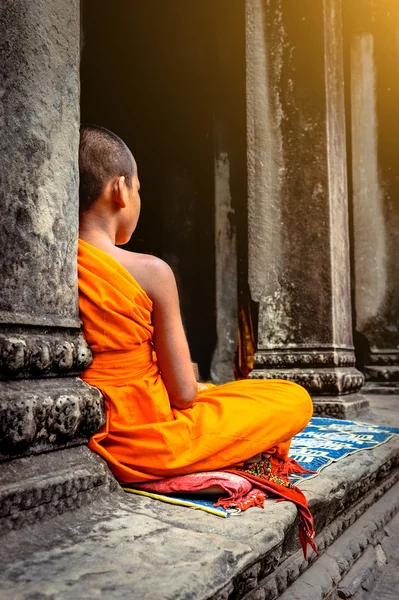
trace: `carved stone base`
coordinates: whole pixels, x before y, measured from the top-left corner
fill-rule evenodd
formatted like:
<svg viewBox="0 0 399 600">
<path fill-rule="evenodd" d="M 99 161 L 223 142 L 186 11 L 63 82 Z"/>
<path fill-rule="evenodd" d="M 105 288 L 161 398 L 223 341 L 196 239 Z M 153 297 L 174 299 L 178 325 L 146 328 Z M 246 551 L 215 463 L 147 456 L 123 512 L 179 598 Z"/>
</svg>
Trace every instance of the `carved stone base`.
<svg viewBox="0 0 399 600">
<path fill-rule="evenodd" d="M 365 376 L 367 393 L 378 394 L 395 394 L 399 393 L 399 352 L 392 349 L 383 350 L 379 349 L 371 352 L 368 358 L 368 363 L 365 367 Z"/>
<path fill-rule="evenodd" d="M 299 347 L 280 350 L 277 349 L 259 350 L 255 353 L 254 362 L 257 368 L 294 368 L 313 368 L 344 367 L 351 367 L 355 365 L 355 357 L 354 350 L 352 346 L 344 348 L 324 347 Z"/>
<path fill-rule="evenodd" d="M 355 394 L 348 396 L 332 396 L 328 397 L 324 396 L 320 397 L 321 396 L 312 397 L 314 408 L 314 416 L 335 418 L 338 419 L 346 419 L 350 420 L 358 417 L 367 415 L 370 405 L 369 400 L 361 394 Z"/>
<path fill-rule="evenodd" d="M 64 447 L 86 443 L 91 435 L 102 425 L 105 419 L 101 392 L 76 378 L 54 378 L 52 379 L 8 381 L 0 382 L 0 460 L 57 449 Z"/>
<path fill-rule="evenodd" d="M 385 366 L 375 365 L 369 365 L 365 367 L 365 375 L 366 381 L 387 383 L 391 382 L 399 385 L 399 365 L 389 365 Z"/>
<path fill-rule="evenodd" d="M 282 369 L 262 369 L 256 368 L 250 373 L 249 378 L 254 379 L 285 379 L 300 384 L 312 395 L 340 395 L 358 392 L 364 383 L 364 377 L 362 373 L 353 367 L 333 367 L 331 368 L 304 368 Z"/>
<path fill-rule="evenodd" d="M 6 380 L 13 379 L 21 379 L 43 377 L 54 377 L 78 375 L 89 366 L 92 360 L 92 353 L 80 330 L 72 328 L 48 327 L 30 327 L 14 325 L 2 326 L 0 330 L 0 379 Z"/>
</svg>

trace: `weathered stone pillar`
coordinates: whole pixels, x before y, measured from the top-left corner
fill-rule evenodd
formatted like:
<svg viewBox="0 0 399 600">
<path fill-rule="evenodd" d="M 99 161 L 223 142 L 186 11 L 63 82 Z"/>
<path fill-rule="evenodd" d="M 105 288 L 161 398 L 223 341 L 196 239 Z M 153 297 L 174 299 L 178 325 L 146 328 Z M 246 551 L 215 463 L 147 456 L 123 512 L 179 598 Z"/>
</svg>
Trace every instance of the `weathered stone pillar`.
<svg viewBox="0 0 399 600">
<path fill-rule="evenodd" d="M 397 392 L 399 388 L 399 172 L 398 150 L 399 130 L 399 12 L 398 3 L 393 0 L 365 0 L 361 6 L 363 18 L 360 23 L 354 7 L 347 6 L 350 27 L 351 63 L 351 122 L 355 297 L 356 329 L 360 334 L 359 340 L 365 364 L 366 388 L 368 392 Z"/>
<path fill-rule="evenodd" d="M 220 125 L 216 121 L 214 126 L 215 144 L 215 254 L 216 276 L 216 314 L 217 342 L 211 365 L 211 378 L 216 383 L 223 383 L 234 380 L 234 357 L 237 346 L 237 257 L 236 244 L 235 217 L 230 186 L 230 164 L 228 152 L 223 147 L 223 139 L 220 134 Z"/>
<path fill-rule="evenodd" d="M 0 199 L 1 206 L 0 307 L 0 459 L 8 459 L 84 443 L 103 421 L 101 394 L 75 377 L 92 361 L 90 351 L 81 334 L 77 300 L 76 252 L 78 231 L 79 55 L 79 0 L 3 0 L 0 10 L 0 160 L 1 166 Z"/>
<path fill-rule="evenodd" d="M 238 289 L 237 248 L 237 216 L 236 211 L 240 200 L 246 194 L 240 194 L 240 177 L 245 183 L 245 154 L 243 160 L 239 154 L 241 148 L 245 151 L 245 79 L 244 57 L 245 53 L 244 7 L 238 3 L 233 3 L 229 0 L 219 0 L 213 11 L 216 44 L 215 48 L 213 82 L 213 120 L 214 166 L 215 185 L 214 189 L 215 207 L 215 272 L 216 294 L 216 325 L 217 341 L 211 364 L 211 378 L 214 383 L 219 384 L 235 380 L 234 363 L 238 340 L 238 316 L 237 293 Z"/>
<path fill-rule="evenodd" d="M 249 275 L 252 298 L 259 303 L 258 345 L 252 378 L 288 378 L 303 385 L 313 394 L 316 413 L 342 417 L 353 416 L 367 401 L 355 394 L 363 385 L 363 375 L 356 370 L 352 334 L 350 288 L 344 94 L 342 47 L 341 0 L 302 0 L 298 3 L 279 0 L 247 0 L 247 118 L 249 222 Z"/>
</svg>

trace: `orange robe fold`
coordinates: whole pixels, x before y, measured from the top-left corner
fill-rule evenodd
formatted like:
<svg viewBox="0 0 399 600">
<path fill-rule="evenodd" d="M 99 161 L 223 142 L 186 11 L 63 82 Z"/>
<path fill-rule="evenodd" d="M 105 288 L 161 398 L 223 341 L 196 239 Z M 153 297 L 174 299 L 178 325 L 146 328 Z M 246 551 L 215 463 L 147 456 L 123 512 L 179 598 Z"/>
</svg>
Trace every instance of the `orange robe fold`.
<svg viewBox="0 0 399 600">
<path fill-rule="evenodd" d="M 106 423 L 90 440 L 89 447 L 104 458 L 119 481 L 123 483 L 141 482 L 200 471 L 222 469 L 248 459 L 261 452 L 271 453 L 283 459 L 287 458 L 291 438 L 307 425 L 312 413 L 312 402 L 304 388 L 284 380 L 240 380 L 200 391 L 191 409 L 181 410 L 171 407 L 153 346 L 152 301 L 125 268 L 108 254 L 79 239 L 78 263 L 79 285 L 79 306 L 86 339 L 93 352 L 94 362 L 82 375 L 83 380 L 101 390 L 105 398 Z"/>
</svg>

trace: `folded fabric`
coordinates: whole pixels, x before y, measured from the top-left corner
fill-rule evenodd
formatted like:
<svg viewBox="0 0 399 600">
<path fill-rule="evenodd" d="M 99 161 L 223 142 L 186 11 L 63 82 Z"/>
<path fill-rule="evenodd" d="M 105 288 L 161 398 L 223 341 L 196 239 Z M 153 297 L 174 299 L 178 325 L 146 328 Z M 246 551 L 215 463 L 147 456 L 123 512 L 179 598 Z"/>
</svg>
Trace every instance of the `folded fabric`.
<svg viewBox="0 0 399 600">
<path fill-rule="evenodd" d="M 228 494 L 228 497 L 231 502 L 238 501 L 246 495 L 252 488 L 252 484 L 240 475 L 221 471 L 213 471 L 209 472 L 201 472 L 192 474 L 173 477 L 141 484 L 133 485 L 137 489 L 162 494 L 195 492 L 200 491 L 216 486 L 220 487 L 224 492 Z"/>
</svg>

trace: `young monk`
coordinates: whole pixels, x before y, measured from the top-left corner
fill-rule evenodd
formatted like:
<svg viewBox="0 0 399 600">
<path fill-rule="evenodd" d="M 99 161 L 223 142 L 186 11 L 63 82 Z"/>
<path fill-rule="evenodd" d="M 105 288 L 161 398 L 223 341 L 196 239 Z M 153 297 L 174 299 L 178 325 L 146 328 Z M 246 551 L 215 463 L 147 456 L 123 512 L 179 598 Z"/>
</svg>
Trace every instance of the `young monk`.
<svg viewBox="0 0 399 600">
<path fill-rule="evenodd" d="M 80 235 L 78 257 L 79 287 L 79 303 L 85 336 L 93 352 L 93 364 L 81 375 L 85 381 L 101 390 L 105 398 L 106 423 L 90 440 L 89 447 L 104 458 L 121 483 L 142 482 L 183 474 L 227 468 L 265 452 L 286 461 L 291 438 L 305 427 L 312 415 L 312 401 L 303 387 L 284 380 L 243 380 L 212 387 L 196 383 L 181 317 L 175 278 L 169 266 L 157 257 L 127 251 L 117 247 L 128 242 L 136 227 L 140 211 L 140 185 L 135 160 L 124 142 L 108 130 L 95 126 L 86 126 L 81 131 L 79 162 L 80 174 Z"/>
</svg>

